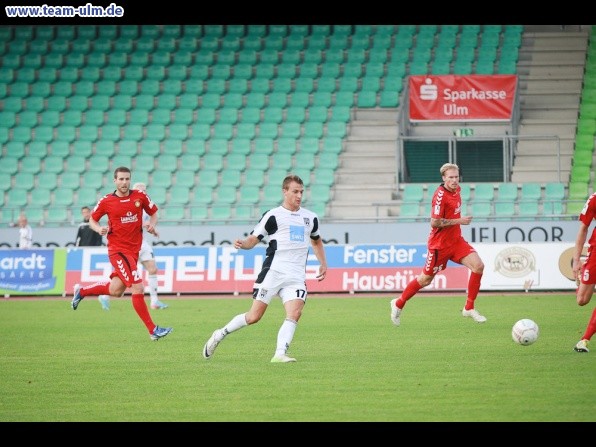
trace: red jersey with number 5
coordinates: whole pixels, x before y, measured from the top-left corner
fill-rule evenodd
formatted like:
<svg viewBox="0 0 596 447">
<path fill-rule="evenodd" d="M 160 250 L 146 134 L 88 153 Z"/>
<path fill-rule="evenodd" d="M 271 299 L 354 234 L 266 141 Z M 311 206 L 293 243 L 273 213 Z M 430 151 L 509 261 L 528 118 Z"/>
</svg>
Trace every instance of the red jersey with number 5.
<svg viewBox="0 0 596 447">
<path fill-rule="evenodd" d="M 454 192 L 447 190 L 442 183 L 436 190 L 432 199 L 431 218 L 439 219 L 443 218 L 448 219 L 459 219 L 461 216 L 461 186 Z M 443 249 L 451 246 L 459 241 L 461 236 L 461 225 L 454 225 L 443 228 L 431 228 L 427 244 L 429 249 Z"/>
<path fill-rule="evenodd" d="M 108 255 L 118 252 L 130 252 L 138 254 L 141 248 L 143 237 L 143 209 L 150 215 L 153 215 L 158 209 L 156 205 L 144 191 L 134 190 L 130 190 L 128 196 L 124 197 L 119 197 L 114 193 L 106 195 L 99 200 L 92 213 L 93 219 L 98 222 L 104 215 L 108 215 L 108 220 L 109 230 L 107 236 Z"/>
</svg>

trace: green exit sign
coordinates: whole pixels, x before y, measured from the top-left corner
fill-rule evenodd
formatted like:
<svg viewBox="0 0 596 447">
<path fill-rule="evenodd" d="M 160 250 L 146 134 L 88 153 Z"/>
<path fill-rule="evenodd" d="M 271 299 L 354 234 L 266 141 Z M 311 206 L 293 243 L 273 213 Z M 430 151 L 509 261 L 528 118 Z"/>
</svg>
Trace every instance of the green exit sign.
<svg viewBox="0 0 596 447">
<path fill-rule="evenodd" d="M 474 134 L 474 130 L 471 128 L 462 128 L 458 129 L 454 129 L 454 131 L 453 132 L 456 137 L 466 137 L 473 136 Z"/>
</svg>

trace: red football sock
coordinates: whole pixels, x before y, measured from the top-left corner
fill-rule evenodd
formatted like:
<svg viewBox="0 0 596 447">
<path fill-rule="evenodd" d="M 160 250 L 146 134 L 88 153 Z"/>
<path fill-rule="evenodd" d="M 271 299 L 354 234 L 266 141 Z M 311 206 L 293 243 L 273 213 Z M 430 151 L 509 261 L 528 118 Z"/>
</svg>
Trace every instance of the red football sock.
<svg viewBox="0 0 596 447">
<path fill-rule="evenodd" d="M 419 283 L 417 279 L 413 279 L 413 280 L 409 282 L 399 299 L 397 300 L 396 304 L 399 309 L 403 309 L 407 301 L 415 295 L 422 287 Z"/>
<path fill-rule="evenodd" d="M 593 312 L 585 332 L 582 338 L 582 339 L 591 340 L 591 338 L 596 332 L 596 307 Z"/>
<path fill-rule="evenodd" d="M 482 274 L 472 272 L 469 279 L 468 286 L 468 295 L 465 306 L 465 310 L 470 310 L 474 308 L 474 302 L 479 292 L 481 283 Z"/>
<path fill-rule="evenodd" d="M 80 289 L 80 293 L 82 297 L 93 295 L 110 295 L 109 288 L 110 282 L 99 282 L 92 285 L 84 287 Z"/>
<path fill-rule="evenodd" d="M 147 305 L 144 298 L 144 294 L 133 294 L 131 298 L 134 309 L 145 325 L 150 333 L 152 333 L 156 326 L 153 322 L 150 315 Z"/>
</svg>

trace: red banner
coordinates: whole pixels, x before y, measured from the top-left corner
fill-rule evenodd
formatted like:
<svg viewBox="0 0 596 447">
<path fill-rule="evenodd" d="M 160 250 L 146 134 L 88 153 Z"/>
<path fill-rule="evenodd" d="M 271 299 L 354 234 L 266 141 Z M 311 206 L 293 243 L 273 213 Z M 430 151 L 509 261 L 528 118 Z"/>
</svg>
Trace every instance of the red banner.
<svg viewBox="0 0 596 447">
<path fill-rule="evenodd" d="M 463 121 L 467 122 L 482 121 L 511 121 L 517 84 L 517 75 L 471 75 L 465 76 L 449 75 L 435 76 L 409 76 L 409 109 L 411 121 Z"/>
</svg>

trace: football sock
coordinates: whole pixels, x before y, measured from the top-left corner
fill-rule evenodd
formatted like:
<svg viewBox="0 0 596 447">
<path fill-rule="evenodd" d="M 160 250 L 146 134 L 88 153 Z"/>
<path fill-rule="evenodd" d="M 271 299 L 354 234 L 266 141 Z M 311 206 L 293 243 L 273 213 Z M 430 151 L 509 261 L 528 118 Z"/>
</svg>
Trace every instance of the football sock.
<svg viewBox="0 0 596 447">
<path fill-rule="evenodd" d="M 234 332 L 246 326 L 247 326 L 246 318 L 245 317 L 245 313 L 236 316 L 226 325 L 224 326 L 223 330 L 226 335 L 229 333 Z"/>
<path fill-rule="evenodd" d="M 414 280 L 410 281 L 402 293 L 399 299 L 397 300 L 396 304 L 399 309 L 403 309 L 407 301 L 415 295 L 422 287 L 419 283 L 417 279 L 412 279 Z"/>
<path fill-rule="evenodd" d="M 468 283 L 468 294 L 465 306 L 465 310 L 470 310 L 474 308 L 474 302 L 479 292 L 481 282 L 482 274 L 471 272 L 470 277 Z"/>
<path fill-rule="evenodd" d="M 277 340 L 277 344 L 275 354 L 277 356 L 284 355 L 289 347 L 293 338 L 297 325 L 296 321 L 286 318 L 282 324 L 279 330 Z"/>
<path fill-rule="evenodd" d="M 157 292 L 158 288 L 158 283 L 157 274 L 153 274 L 155 275 L 148 275 L 148 287 L 151 300 L 152 304 L 158 301 L 158 296 Z"/>
<path fill-rule="evenodd" d="M 591 340 L 591 338 L 596 332 L 596 309 L 595 307 L 592 314 L 584 335 L 583 334 L 582 339 Z"/>
<path fill-rule="evenodd" d="M 152 333 L 156 326 L 153 322 L 150 315 L 147 305 L 144 298 L 144 294 L 133 294 L 131 298 L 132 298 L 132 303 L 135 310 L 138 315 L 147 328 L 150 333 Z"/>
<path fill-rule="evenodd" d="M 86 297 L 84 296 L 97 295 L 110 295 L 109 288 L 110 282 L 99 282 L 89 286 L 80 289 L 81 296 Z"/>
</svg>

